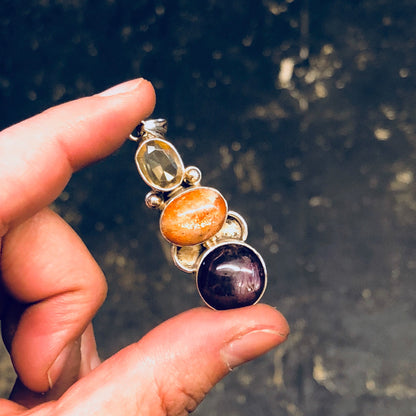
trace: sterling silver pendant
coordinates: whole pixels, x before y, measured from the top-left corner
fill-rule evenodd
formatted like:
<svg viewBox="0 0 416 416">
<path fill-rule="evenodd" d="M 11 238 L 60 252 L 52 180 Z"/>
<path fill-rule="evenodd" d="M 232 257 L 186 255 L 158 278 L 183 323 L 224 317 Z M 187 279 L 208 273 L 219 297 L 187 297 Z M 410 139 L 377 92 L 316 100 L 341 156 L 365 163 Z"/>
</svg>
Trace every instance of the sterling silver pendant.
<svg viewBox="0 0 416 416">
<path fill-rule="evenodd" d="M 248 234 L 246 221 L 236 212 L 228 210 L 228 204 L 219 191 L 211 187 L 201 186 L 201 172 L 196 166 L 185 167 L 183 161 L 173 144 L 166 139 L 167 123 L 163 118 L 142 121 L 129 138 L 139 143 L 135 158 L 138 170 L 143 180 L 152 190 L 146 195 L 145 200 L 147 207 L 161 210 L 160 223 L 160 233 L 172 246 L 171 251 L 174 264 L 181 270 L 195 275 L 198 292 L 207 306 L 219 310 L 236 308 L 256 304 L 264 293 L 267 282 L 267 273 L 265 264 L 259 253 L 245 242 Z"/>
</svg>

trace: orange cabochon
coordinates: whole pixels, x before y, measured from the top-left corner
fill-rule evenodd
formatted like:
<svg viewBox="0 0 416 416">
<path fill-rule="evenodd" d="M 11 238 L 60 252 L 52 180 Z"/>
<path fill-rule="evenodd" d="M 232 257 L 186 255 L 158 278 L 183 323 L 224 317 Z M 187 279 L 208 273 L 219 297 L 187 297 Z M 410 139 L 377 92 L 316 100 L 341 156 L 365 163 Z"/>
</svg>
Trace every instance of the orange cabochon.
<svg viewBox="0 0 416 416">
<path fill-rule="evenodd" d="M 160 218 L 160 227 L 162 235 L 170 242 L 178 246 L 188 246 L 202 243 L 216 234 L 222 227 L 225 221 L 227 214 L 227 203 L 221 194 L 213 188 L 201 187 L 189 189 L 175 197 L 167 204 Z"/>
</svg>

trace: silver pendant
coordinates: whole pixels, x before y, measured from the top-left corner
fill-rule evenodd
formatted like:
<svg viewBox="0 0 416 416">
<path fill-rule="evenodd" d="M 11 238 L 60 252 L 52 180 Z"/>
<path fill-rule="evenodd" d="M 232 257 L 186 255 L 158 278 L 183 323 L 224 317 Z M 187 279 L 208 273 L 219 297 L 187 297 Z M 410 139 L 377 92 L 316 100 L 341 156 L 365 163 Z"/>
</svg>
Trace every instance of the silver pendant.
<svg viewBox="0 0 416 416">
<path fill-rule="evenodd" d="M 171 142 L 166 139 L 167 123 L 165 119 L 152 119 L 141 122 L 129 138 L 139 143 L 135 158 L 138 170 L 145 183 L 152 189 L 145 197 L 146 204 L 149 208 L 161 210 L 160 231 L 162 235 L 172 246 L 171 251 L 174 264 L 181 270 L 195 275 L 198 292 L 207 306 L 219 310 L 236 308 L 256 304 L 264 293 L 267 283 L 267 273 L 265 264 L 259 253 L 245 242 L 248 234 L 247 225 L 241 215 L 236 212 L 228 210 L 228 203 L 218 190 L 201 185 L 201 171 L 195 166 L 185 167 L 181 157 Z"/>
</svg>

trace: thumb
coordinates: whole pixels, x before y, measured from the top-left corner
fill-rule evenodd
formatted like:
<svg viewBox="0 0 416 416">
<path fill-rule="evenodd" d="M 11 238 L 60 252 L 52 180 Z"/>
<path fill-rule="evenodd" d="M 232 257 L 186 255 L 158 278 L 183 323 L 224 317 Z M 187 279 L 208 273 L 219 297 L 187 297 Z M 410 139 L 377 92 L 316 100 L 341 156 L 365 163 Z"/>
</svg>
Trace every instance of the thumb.
<svg viewBox="0 0 416 416">
<path fill-rule="evenodd" d="M 95 415 L 106 416 L 122 414 L 127 415 L 141 415 L 164 416 L 184 415 L 194 410 L 210 389 L 234 367 L 255 358 L 281 343 L 287 338 L 289 327 L 284 317 L 274 309 L 265 305 L 256 305 L 246 308 L 223 311 L 214 311 L 203 308 L 194 309 L 179 315 L 165 322 L 146 335 L 141 341 L 122 350 L 75 384 L 55 404 L 54 414 L 85 416 Z"/>
<path fill-rule="evenodd" d="M 28 408 L 32 408 L 40 404 L 57 399 L 75 382 L 89 373 L 100 364 L 100 360 L 98 356 L 92 324 L 90 323 L 80 338 L 72 343 L 68 345 L 67 352 L 65 355 L 65 360 L 62 364 L 61 374 L 51 389 L 44 393 L 39 393 L 29 390 L 18 377 L 9 398 L 20 405 Z"/>
</svg>

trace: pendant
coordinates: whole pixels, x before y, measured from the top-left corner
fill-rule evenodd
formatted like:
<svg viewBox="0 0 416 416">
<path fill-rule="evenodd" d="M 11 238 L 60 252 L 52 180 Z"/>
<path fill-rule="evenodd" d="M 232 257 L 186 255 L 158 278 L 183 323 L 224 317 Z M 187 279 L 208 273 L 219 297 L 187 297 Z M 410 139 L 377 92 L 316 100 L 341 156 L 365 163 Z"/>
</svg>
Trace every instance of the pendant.
<svg viewBox="0 0 416 416">
<path fill-rule="evenodd" d="M 139 142 L 135 157 L 137 168 L 141 177 L 152 190 L 145 196 L 145 203 L 150 208 L 160 210 L 160 233 L 171 245 L 171 252 L 174 264 L 181 270 L 195 275 L 197 289 L 202 299 L 209 308 L 219 310 L 237 308 L 257 303 L 264 293 L 267 282 L 267 273 L 265 264 L 259 253 L 245 242 L 248 234 L 246 222 L 240 214 L 229 210 L 226 200 L 217 189 L 200 185 L 202 174 L 198 168 L 193 166 L 185 167 L 181 157 L 173 144 L 166 139 L 167 123 L 165 119 L 152 119 L 141 122 L 130 136 L 131 140 Z"/>
</svg>

